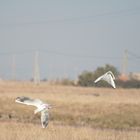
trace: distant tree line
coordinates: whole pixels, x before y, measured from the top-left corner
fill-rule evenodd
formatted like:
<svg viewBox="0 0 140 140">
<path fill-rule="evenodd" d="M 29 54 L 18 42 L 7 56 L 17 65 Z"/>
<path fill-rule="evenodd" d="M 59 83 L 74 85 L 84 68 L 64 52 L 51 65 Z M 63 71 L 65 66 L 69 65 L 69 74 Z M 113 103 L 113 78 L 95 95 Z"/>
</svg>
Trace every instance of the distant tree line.
<svg viewBox="0 0 140 140">
<path fill-rule="evenodd" d="M 117 79 L 116 82 L 117 87 L 128 88 L 140 88 L 140 81 L 138 80 L 131 79 L 127 81 L 124 81 Z"/>
<path fill-rule="evenodd" d="M 116 87 L 119 88 L 119 87 L 126 88 L 140 88 L 140 81 L 135 79 L 134 78 L 130 76 L 130 78 L 128 80 L 124 81 L 119 78 L 119 77 L 121 74 L 116 67 L 112 66 L 113 65 L 106 64 L 106 65 L 102 67 L 98 67 L 95 71 L 85 71 L 80 74 L 77 79 L 77 81 L 71 80 L 68 78 L 57 79 L 52 81 L 48 81 L 53 84 L 68 85 L 75 86 L 92 87 L 110 87 L 110 86 L 107 82 L 103 81 L 98 81 L 100 82 L 95 84 L 94 82 L 98 77 L 102 75 L 108 71 L 112 71 L 116 79 L 115 78 Z M 45 82 L 49 80 L 46 79 L 41 80 Z"/>
<path fill-rule="evenodd" d="M 99 87 L 109 87 L 109 86 L 106 82 L 102 81 L 99 81 L 101 82 L 97 84 L 97 83 L 95 84 L 94 82 L 96 78 L 97 78 L 108 71 L 112 71 L 116 78 L 115 82 L 117 87 L 128 88 L 140 88 L 140 81 L 134 79 L 130 79 L 126 81 L 123 81 L 118 78 L 120 74 L 120 73 L 117 69 L 117 68 L 111 65 L 107 64 L 103 67 L 99 67 L 94 71 L 85 71 L 81 73 L 78 77 L 78 83 L 77 83 L 79 86 L 90 87 L 94 86 Z"/>
</svg>

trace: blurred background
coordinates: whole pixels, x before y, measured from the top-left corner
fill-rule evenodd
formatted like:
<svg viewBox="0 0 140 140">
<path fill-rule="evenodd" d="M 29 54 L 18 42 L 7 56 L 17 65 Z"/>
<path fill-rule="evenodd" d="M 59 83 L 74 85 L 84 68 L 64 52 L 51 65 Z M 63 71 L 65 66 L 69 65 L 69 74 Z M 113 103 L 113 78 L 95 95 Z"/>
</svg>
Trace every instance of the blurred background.
<svg viewBox="0 0 140 140">
<path fill-rule="evenodd" d="M 120 1 L 122 0 L 115 1 L 91 0 L 86 1 L 82 0 L 74 0 L 68 1 L 60 0 L 46 1 L 28 0 L 22 1 L 15 0 L 13 1 L 0 1 L 0 78 L 7 80 L 26 80 L 47 81 L 53 81 L 65 79 L 76 82 L 79 81 L 79 77 L 85 72 L 94 74 L 100 67 L 104 69 L 101 73 L 88 80 L 92 80 L 102 73 L 111 68 L 115 68 L 116 77 L 124 81 L 131 79 L 136 80 L 140 80 L 140 64 L 139 66 L 140 58 L 140 46 L 139 48 L 140 40 L 139 38 L 140 34 L 140 2 L 137 0 L 133 1 L 129 0 Z M 110 66 L 106 70 L 106 65 Z"/>
<path fill-rule="evenodd" d="M 140 140 L 140 49 L 140 0 L 86 0 L 46 0 L 0 0 L 0 126 L 0 140 L 47 140 L 74 140 Z M 39 99 L 56 106 L 49 111 L 50 118 L 48 128 L 41 130 L 40 114 L 34 115 L 33 112 L 35 108 L 15 103 L 15 99 L 20 96 L 25 96 L 34 99 Z M 117 88 L 113 89 L 107 82 L 102 82 L 95 84 L 94 79 L 111 70 L 115 76 L 115 83 Z"/>
</svg>

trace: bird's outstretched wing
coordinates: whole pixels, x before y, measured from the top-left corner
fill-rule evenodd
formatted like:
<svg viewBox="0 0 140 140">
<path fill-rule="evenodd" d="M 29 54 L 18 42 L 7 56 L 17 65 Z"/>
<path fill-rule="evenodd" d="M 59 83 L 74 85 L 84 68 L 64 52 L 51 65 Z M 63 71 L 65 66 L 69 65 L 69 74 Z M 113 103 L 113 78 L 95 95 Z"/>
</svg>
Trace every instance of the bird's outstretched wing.
<svg viewBox="0 0 140 140">
<path fill-rule="evenodd" d="M 111 71 L 108 71 L 108 72 L 97 78 L 94 82 L 96 83 L 101 80 L 103 80 L 107 82 L 114 88 L 116 88 L 114 80 L 115 80 L 115 77 Z"/>
<path fill-rule="evenodd" d="M 49 120 L 49 114 L 48 110 L 44 110 L 42 111 L 41 112 L 41 123 L 43 128 L 46 128 L 48 124 Z"/>
<path fill-rule="evenodd" d="M 44 103 L 40 100 L 38 99 L 31 99 L 27 97 L 23 96 L 19 97 L 17 97 L 15 101 L 15 102 L 28 105 L 36 106 L 37 107 L 41 105 L 42 104 Z"/>
</svg>

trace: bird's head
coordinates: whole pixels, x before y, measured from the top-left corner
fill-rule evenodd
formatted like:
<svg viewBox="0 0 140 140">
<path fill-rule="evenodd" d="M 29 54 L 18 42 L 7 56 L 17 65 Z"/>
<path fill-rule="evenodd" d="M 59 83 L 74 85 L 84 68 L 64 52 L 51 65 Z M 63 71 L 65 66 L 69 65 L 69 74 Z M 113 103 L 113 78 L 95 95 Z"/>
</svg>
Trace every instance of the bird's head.
<svg viewBox="0 0 140 140">
<path fill-rule="evenodd" d="M 49 104 L 44 104 L 44 108 L 47 109 L 51 109 L 53 107 Z"/>
<path fill-rule="evenodd" d="M 41 106 L 42 110 L 46 109 L 47 110 L 51 109 L 53 107 L 49 104 L 42 104 Z"/>
</svg>

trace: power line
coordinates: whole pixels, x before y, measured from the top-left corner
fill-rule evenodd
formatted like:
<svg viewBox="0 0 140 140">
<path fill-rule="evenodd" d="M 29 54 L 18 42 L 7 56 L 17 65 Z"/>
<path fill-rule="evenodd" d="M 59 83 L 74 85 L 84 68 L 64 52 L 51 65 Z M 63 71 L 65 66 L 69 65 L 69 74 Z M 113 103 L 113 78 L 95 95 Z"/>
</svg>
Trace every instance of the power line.
<svg viewBox="0 0 140 140">
<path fill-rule="evenodd" d="M 140 11 L 140 7 L 135 7 L 137 8 L 125 9 L 119 11 L 107 12 L 99 14 L 88 16 L 74 17 L 70 17 L 62 19 L 47 20 L 41 21 L 34 21 L 28 22 L 12 23 L 0 23 L 0 26 L 20 26 L 18 25 L 22 26 L 31 25 L 46 24 L 61 23 L 74 21 L 78 21 L 91 19 L 100 18 L 98 17 L 113 16 L 121 15 L 132 14 L 137 14 L 135 13 Z"/>
<path fill-rule="evenodd" d="M 107 56 L 101 56 L 89 55 L 85 55 L 70 53 L 63 52 L 51 50 L 43 50 L 45 49 L 39 51 L 42 53 L 43 53 L 47 54 L 45 53 L 55 55 L 68 57 L 79 58 L 92 59 L 90 58 L 99 59 L 121 59 L 121 57 Z"/>
<path fill-rule="evenodd" d="M 24 50 L 26 51 L 22 50 L 24 51 L 13 51 L 9 52 L 11 51 L 5 52 L 0 52 L 0 56 L 7 56 L 5 55 L 9 56 L 14 54 L 15 55 L 19 55 L 30 54 L 34 52 L 34 50 Z"/>
<path fill-rule="evenodd" d="M 36 52 L 40 53 L 53 55 L 60 56 L 68 57 L 77 58 L 92 59 L 114 59 L 118 60 L 123 58 L 122 57 L 116 56 L 103 56 L 97 55 L 99 56 L 95 55 L 90 55 L 75 53 L 71 53 L 63 52 L 55 50 L 40 49 L 40 50 Z M 14 56 L 20 55 L 31 54 L 35 54 L 33 53 L 37 50 L 24 50 L 26 51 L 22 51 L 8 52 L 0 52 L 0 56 L 11 56 L 9 55 L 13 56 L 14 53 Z M 128 59 L 132 59 L 134 58 L 136 59 L 140 59 L 140 56 L 139 56 L 136 54 L 129 51 L 127 51 L 128 55 L 132 57 L 130 58 L 129 56 Z"/>
<path fill-rule="evenodd" d="M 128 54 L 136 59 L 140 59 L 140 56 L 139 55 L 132 52 L 128 51 Z"/>
</svg>

